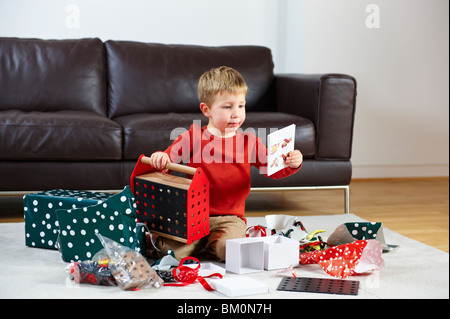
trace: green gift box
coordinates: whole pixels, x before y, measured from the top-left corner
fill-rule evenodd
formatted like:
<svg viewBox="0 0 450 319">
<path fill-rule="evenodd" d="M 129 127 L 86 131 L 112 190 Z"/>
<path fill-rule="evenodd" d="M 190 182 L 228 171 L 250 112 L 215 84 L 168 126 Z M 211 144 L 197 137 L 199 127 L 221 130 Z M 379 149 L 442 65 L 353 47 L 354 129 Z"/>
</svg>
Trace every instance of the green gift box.
<svg viewBox="0 0 450 319">
<path fill-rule="evenodd" d="M 145 246 L 146 242 L 145 233 L 145 225 L 137 222 L 136 207 L 135 200 L 129 186 L 126 186 L 123 191 L 112 196 L 103 202 L 99 204 L 87 207 L 74 209 L 58 209 L 56 212 L 59 224 L 60 233 L 58 238 L 60 255 L 64 261 L 69 262 L 89 260 L 103 247 L 96 234 L 98 233 L 136 251 L 145 253 Z"/>
<path fill-rule="evenodd" d="M 25 195 L 23 199 L 24 205 L 25 239 L 26 246 L 53 249 L 58 250 L 57 240 L 59 232 L 59 226 L 56 214 L 56 209 L 70 209 L 81 208 L 98 204 L 108 199 L 113 194 L 109 193 L 56 189 L 47 191 Z"/>
</svg>

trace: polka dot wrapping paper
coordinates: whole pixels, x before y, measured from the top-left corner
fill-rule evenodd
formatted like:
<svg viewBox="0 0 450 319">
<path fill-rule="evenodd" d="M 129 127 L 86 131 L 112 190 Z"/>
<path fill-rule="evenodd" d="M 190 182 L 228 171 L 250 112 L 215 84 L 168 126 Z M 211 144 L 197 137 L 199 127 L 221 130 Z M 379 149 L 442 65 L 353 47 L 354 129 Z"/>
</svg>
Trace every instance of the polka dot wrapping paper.
<svg viewBox="0 0 450 319">
<path fill-rule="evenodd" d="M 316 251 L 300 254 L 300 264 L 317 264 L 329 275 L 333 277 L 345 279 L 349 276 L 354 275 L 368 274 L 376 270 L 384 269 L 385 263 L 382 257 L 382 245 L 377 241 L 372 239 L 370 240 L 359 240 L 343 245 L 335 246 L 322 251 Z"/>
<path fill-rule="evenodd" d="M 386 243 L 383 230 L 382 223 L 378 222 L 352 222 L 350 223 L 346 223 L 339 225 L 327 240 L 327 244 L 333 246 L 345 244 L 350 243 L 357 240 L 366 240 L 373 239 L 378 241 L 382 246 L 384 251 L 389 251 L 390 249 L 388 244 Z"/>
<path fill-rule="evenodd" d="M 96 234 L 98 233 L 138 252 L 145 252 L 145 226 L 137 222 L 135 199 L 128 185 L 123 191 L 109 198 L 103 202 L 92 206 L 82 208 L 61 210 L 56 211 L 60 229 L 59 242 L 59 249 L 62 259 L 67 262 L 89 260 L 103 247 Z"/>
<path fill-rule="evenodd" d="M 25 195 L 23 199 L 24 207 L 25 237 L 25 242 L 26 246 L 44 248 L 58 250 L 57 240 L 59 232 L 59 223 L 56 214 L 56 209 L 72 209 L 81 208 L 94 205 L 101 203 L 111 197 L 112 193 L 94 192 L 74 190 L 56 189 Z"/>
</svg>

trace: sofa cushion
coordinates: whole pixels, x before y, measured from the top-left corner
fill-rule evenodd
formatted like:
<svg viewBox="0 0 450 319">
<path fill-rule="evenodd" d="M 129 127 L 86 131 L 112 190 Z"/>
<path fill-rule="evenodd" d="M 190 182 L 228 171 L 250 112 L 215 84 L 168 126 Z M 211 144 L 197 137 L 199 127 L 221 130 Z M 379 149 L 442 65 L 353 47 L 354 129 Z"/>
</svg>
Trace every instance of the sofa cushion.
<svg viewBox="0 0 450 319">
<path fill-rule="evenodd" d="M 122 189 L 125 185 L 129 185 L 130 178 L 132 170 L 124 172 L 124 161 L 81 161 L 77 160 L 71 161 L 22 161 L 12 160 L 10 161 L 1 161 L 0 168 L 0 191 L 19 191 L 42 190 L 61 189 L 90 190 L 113 190 Z"/>
<path fill-rule="evenodd" d="M 310 159 L 305 159 L 302 164 L 302 167 L 298 173 L 292 175 L 282 179 L 275 179 L 267 178 L 256 169 L 252 167 L 251 174 L 251 187 L 286 187 L 319 186 L 349 185 L 352 174 L 352 165 L 350 161 L 346 160 L 333 160 L 333 161 Z"/>
<path fill-rule="evenodd" d="M 118 117 L 113 120 L 123 126 L 124 132 L 124 151 L 123 155 L 125 160 L 135 160 L 142 154 L 150 155 L 156 151 L 164 151 L 178 136 L 178 135 L 189 129 L 194 122 L 202 126 L 207 125 L 208 121 L 200 112 L 193 113 L 143 114 L 136 114 Z M 252 131 L 264 141 L 265 137 L 265 133 L 270 134 L 270 128 L 276 128 L 280 129 L 291 124 L 296 124 L 296 137 L 295 146 L 302 152 L 305 157 L 309 157 L 314 156 L 315 144 L 315 133 L 314 126 L 310 120 L 297 116 L 283 113 L 261 112 L 247 112 L 246 120 L 242 128 L 245 131 Z M 263 129 L 258 131 L 259 128 Z"/>
<path fill-rule="evenodd" d="M 132 42 L 128 41 L 106 41 L 107 58 L 109 115 L 111 118 L 123 115 L 142 113 L 197 112 L 199 103 L 197 95 L 197 88 L 198 80 L 202 73 L 214 67 L 225 65 L 237 69 L 247 82 L 249 89 L 247 96 L 247 111 L 265 111 L 275 105 L 272 94 L 274 90 L 273 83 L 274 76 L 273 71 L 274 66 L 270 49 L 258 46 L 239 46 L 211 47 L 188 45 L 170 45 Z"/>
<path fill-rule="evenodd" d="M 0 160 L 65 160 L 69 161 L 78 160 L 119 160 L 122 156 L 122 130 L 120 126 L 106 117 L 92 112 L 69 111 L 51 112 L 25 112 L 16 110 L 0 111 Z"/>
<path fill-rule="evenodd" d="M 0 110 L 16 109 L 24 111 L 50 111 L 69 110 L 90 111 L 106 115 L 106 97 L 105 56 L 103 43 L 98 39 L 54 40 L 7 38 L 0 38 L 0 87 L 2 92 L 8 94 L 0 94 Z"/>
<path fill-rule="evenodd" d="M 296 125 L 295 143 L 295 149 L 300 150 L 305 158 L 312 157 L 315 155 L 316 144 L 315 137 L 315 128 L 312 122 L 308 119 L 303 117 L 285 113 L 277 112 L 248 112 L 244 123 L 242 126 L 242 130 L 248 130 L 249 128 L 256 129 L 256 136 L 263 138 L 263 134 L 258 133 L 258 128 L 265 129 L 261 131 L 271 134 L 271 129 L 281 129 L 289 125 L 294 124 Z"/>
</svg>

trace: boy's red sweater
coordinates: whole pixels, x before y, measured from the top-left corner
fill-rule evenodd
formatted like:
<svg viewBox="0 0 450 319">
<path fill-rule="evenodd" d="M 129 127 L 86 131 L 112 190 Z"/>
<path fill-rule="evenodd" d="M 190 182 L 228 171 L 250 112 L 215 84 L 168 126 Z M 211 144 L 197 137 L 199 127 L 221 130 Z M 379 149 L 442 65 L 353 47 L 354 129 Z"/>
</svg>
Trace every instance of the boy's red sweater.
<svg viewBox="0 0 450 319">
<path fill-rule="evenodd" d="M 250 191 L 250 171 L 252 165 L 258 168 L 260 172 L 265 174 L 267 169 L 267 151 L 263 142 L 252 133 L 242 133 L 238 131 L 234 137 L 223 138 L 212 135 L 205 126 L 201 128 L 196 124 L 192 124 L 189 130 L 180 135 L 166 151 L 173 163 L 186 163 L 191 167 L 201 167 L 208 178 L 210 183 L 210 215 L 235 215 L 243 218 L 245 210 L 245 203 Z M 301 165 L 298 169 L 285 168 L 268 177 L 278 179 L 292 175 L 300 169 Z"/>
</svg>

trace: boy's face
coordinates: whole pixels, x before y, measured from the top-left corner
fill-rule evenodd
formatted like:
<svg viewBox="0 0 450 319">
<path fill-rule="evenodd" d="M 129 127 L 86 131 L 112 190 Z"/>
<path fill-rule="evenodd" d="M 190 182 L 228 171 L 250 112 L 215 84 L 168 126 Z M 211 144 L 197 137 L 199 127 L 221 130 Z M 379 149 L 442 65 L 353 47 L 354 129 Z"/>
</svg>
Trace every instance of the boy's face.
<svg viewBox="0 0 450 319">
<path fill-rule="evenodd" d="M 231 94 L 228 92 L 223 92 L 216 95 L 214 100 L 210 106 L 204 103 L 199 104 L 204 115 L 209 118 L 208 130 L 212 133 L 216 135 L 220 134 L 223 137 L 234 136 L 238 128 L 243 124 L 246 115 L 245 108 L 246 101 L 245 100 L 245 94 Z"/>
</svg>

